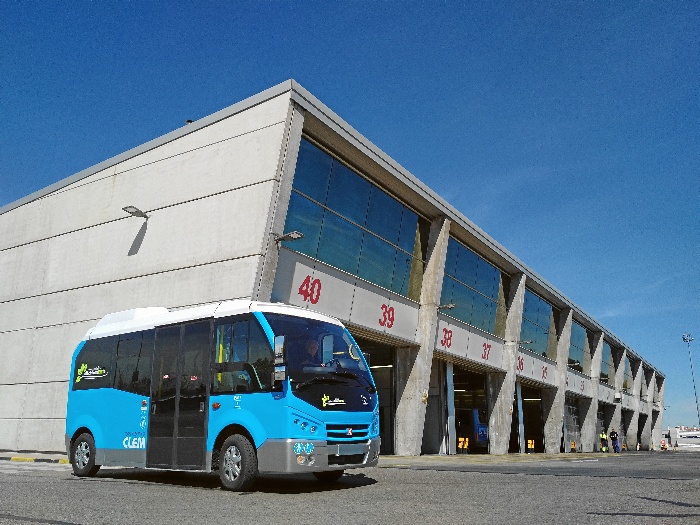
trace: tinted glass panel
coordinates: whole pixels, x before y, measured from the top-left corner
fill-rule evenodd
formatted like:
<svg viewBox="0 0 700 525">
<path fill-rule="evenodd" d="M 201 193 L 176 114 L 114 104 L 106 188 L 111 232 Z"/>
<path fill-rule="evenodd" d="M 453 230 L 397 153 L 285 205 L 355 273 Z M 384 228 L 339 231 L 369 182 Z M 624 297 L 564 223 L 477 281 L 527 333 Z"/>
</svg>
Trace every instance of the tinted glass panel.
<svg viewBox="0 0 700 525">
<path fill-rule="evenodd" d="M 176 391 L 176 382 L 178 359 L 178 354 L 180 339 L 180 326 L 158 329 L 156 332 L 156 338 L 153 369 L 152 397 L 157 400 L 174 400 Z"/>
<path fill-rule="evenodd" d="M 204 403 L 206 394 L 206 373 L 208 369 L 211 323 L 208 321 L 189 324 L 185 325 L 182 339 L 179 401 L 178 438 L 199 438 L 203 432 L 205 417 Z M 188 464 L 191 462 L 186 460 L 189 456 L 186 450 L 178 451 L 178 464 Z M 199 445 L 197 441 L 192 445 Z"/>
<path fill-rule="evenodd" d="M 305 235 L 303 239 L 282 243 L 287 248 L 309 256 L 405 296 L 418 296 L 423 272 L 421 244 L 414 254 L 419 222 L 418 216 L 398 201 L 306 140 L 302 141 L 284 232 L 299 231 Z"/>
<path fill-rule="evenodd" d="M 496 315 L 501 274 L 499 270 L 476 254 L 453 239 L 450 238 L 446 257 L 445 274 L 440 304 L 455 304 L 454 308 L 445 312 L 451 316 L 490 333 L 495 333 Z"/>
<path fill-rule="evenodd" d="M 332 158 L 306 140 L 302 139 L 298 156 L 296 170 L 293 183 L 294 187 L 306 195 L 322 204 L 325 204 L 331 170 Z"/>
<path fill-rule="evenodd" d="M 633 386 L 633 377 L 631 367 L 631 363 L 628 357 L 625 357 L 624 362 L 625 366 L 623 378 L 623 390 L 631 393 Z"/>
<path fill-rule="evenodd" d="M 572 322 L 570 346 L 569 350 L 568 363 L 569 367 L 580 372 L 584 372 L 583 365 L 584 361 L 585 345 L 587 336 L 587 332 L 582 326 L 575 322 Z"/>
<path fill-rule="evenodd" d="M 398 202 L 377 187 L 372 187 L 367 216 L 367 227 L 379 236 L 393 244 L 398 245 L 401 230 L 402 216 L 404 207 Z"/>
<path fill-rule="evenodd" d="M 409 286 L 411 270 L 414 259 L 409 255 L 401 250 L 397 250 L 394 268 L 391 290 L 403 296 L 408 296 L 409 292 Z"/>
<path fill-rule="evenodd" d="M 418 215 L 404 206 L 403 211 L 401 225 L 401 229 L 399 237 L 399 247 L 403 249 L 406 253 L 410 254 L 414 253 L 414 247 L 418 225 Z"/>
<path fill-rule="evenodd" d="M 551 305 L 530 291 L 526 289 L 524 302 L 521 340 L 533 341 L 531 343 L 525 344 L 523 346 L 543 356 L 547 356 L 548 345 L 549 341 L 549 329 L 553 313 Z"/>
<path fill-rule="evenodd" d="M 154 342 L 154 330 L 120 335 L 117 351 L 117 358 L 114 388 L 146 396 L 150 395 L 151 371 L 151 365 Z"/>
<path fill-rule="evenodd" d="M 206 382 L 205 373 L 208 368 L 208 364 L 210 333 L 210 321 L 188 324 L 184 326 L 181 375 L 182 380 L 180 393 L 182 398 L 204 395 L 206 386 Z"/>
<path fill-rule="evenodd" d="M 369 182 L 356 174 L 338 161 L 334 161 L 331 177 L 331 182 L 327 200 L 327 206 L 331 209 L 361 226 L 365 225 L 371 187 Z"/>
<path fill-rule="evenodd" d="M 317 255 L 318 245 L 324 214 L 329 213 L 322 208 L 306 198 L 295 192 L 292 192 L 289 205 L 285 228 L 285 232 L 299 231 L 303 233 L 304 237 L 293 241 L 286 241 L 282 243 L 286 247 L 315 258 Z"/>
<path fill-rule="evenodd" d="M 363 236 L 362 248 L 360 256 L 358 276 L 385 288 L 391 288 L 394 262 L 396 255 L 396 248 L 376 237 L 370 233 L 365 232 Z"/>
<path fill-rule="evenodd" d="M 352 225 L 343 219 L 331 213 L 326 213 L 321 233 L 318 251 L 318 258 L 330 265 L 357 276 L 362 239 L 362 230 Z"/>
<path fill-rule="evenodd" d="M 603 342 L 603 349 L 601 365 L 600 380 L 601 383 L 610 384 L 610 372 L 615 369 L 611 366 L 612 356 L 611 348 L 607 342 Z"/>
<path fill-rule="evenodd" d="M 118 337 L 113 336 L 86 341 L 83 347 L 76 358 L 73 382 L 73 390 L 82 390 L 100 388 L 112 387 L 114 380 L 114 359 Z"/>
</svg>

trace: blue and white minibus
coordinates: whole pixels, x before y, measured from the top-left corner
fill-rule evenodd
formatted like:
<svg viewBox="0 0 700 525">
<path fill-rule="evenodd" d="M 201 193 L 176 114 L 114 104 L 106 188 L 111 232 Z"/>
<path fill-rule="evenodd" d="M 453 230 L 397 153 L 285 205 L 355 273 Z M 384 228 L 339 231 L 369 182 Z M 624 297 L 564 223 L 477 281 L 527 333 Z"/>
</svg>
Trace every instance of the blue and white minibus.
<svg viewBox="0 0 700 525">
<path fill-rule="evenodd" d="M 107 315 L 89 330 L 74 352 L 68 396 L 65 440 L 73 471 L 78 476 L 94 476 L 102 465 L 211 472 L 218 471 L 222 488 L 241 491 L 250 487 L 258 473 L 311 473 L 323 482 L 339 480 L 345 469 L 377 465 L 380 445 L 378 401 L 375 385 L 365 358 L 347 329 L 336 319 L 288 305 L 235 300 L 174 311 L 163 308 L 141 308 Z"/>
</svg>

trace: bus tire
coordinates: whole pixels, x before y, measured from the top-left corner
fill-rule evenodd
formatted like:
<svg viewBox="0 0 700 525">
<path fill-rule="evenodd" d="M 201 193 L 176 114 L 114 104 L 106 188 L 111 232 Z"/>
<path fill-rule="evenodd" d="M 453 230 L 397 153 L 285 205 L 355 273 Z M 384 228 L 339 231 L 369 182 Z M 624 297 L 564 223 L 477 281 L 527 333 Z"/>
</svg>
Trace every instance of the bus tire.
<svg viewBox="0 0 700 525">
<path fill-rule="evenodd" d="M 235 434 L 228 437 L 223 444 L 219 456 L 219 463 L 218 467 L 220 480 L 223 489 L 234 491 L 245 491 L 253 484 L 257 476 L 258 472 L 257 458 L 255 448 L 248 438 L 239 434 Z"/>
<path fill-rule="evenodd" d="M 74 474 L 80 477 L 92 477 L 99 471 L 100 466 L 95 464 L 96 447 L 92 435 L 88 433 L 83 433 L 75 439 L 71 448 L 71 463 Z"/>
<path fill-rule="evenodd" d="M 317 480 L 324 483 L 333 483 L 339 480 L 344 474 L 344 470 L 335 470 L 333 471 L 321 471 L 313 473 Z"/>
</svg>

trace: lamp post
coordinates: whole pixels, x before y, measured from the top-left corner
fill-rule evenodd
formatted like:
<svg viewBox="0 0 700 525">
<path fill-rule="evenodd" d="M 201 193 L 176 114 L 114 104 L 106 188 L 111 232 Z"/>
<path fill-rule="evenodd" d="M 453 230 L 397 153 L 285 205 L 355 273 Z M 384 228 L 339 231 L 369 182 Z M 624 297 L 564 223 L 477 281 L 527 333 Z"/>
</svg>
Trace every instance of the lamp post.
<svg viewBox="0 0 700 525">
<path fill-rule="evenodd" d="M 698 422 L 700 426 L 700 405 L 698 405 L 698 400 L 696 388 L 695 383 L 693 365 L 692 361 L 692 357 L 690 347 L 690 343 L 694 340 L 691 334 L 683 334 L 682 340 L 687 343 L 690 363 L 691 373 L 693 384 L 696 406 L 698 417 Z"/>
</svg>

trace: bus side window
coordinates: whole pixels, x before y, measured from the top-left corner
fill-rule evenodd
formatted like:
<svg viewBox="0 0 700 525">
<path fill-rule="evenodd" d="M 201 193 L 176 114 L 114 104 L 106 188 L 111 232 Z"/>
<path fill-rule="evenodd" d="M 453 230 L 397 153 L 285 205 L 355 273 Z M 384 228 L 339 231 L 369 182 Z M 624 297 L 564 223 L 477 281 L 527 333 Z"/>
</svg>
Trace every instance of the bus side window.
<svg viewBox="0 0 700 525">
<path fill-rule="evenodd" d="M 247 335 L 247 327 L 240 326 L 246 322 L 225 322 L 217 325 L 216 329 L 214 351 L 214 361 L 212 384 L 212 393 L 220 394 L 221 393 L 246 392 L 250 390 L 250 374 L 243 368 L 245 362 L 247 341 L 242 337 Z"/>
<path fill-rule="evenodd" d="M 118 335 L 86 341 L 75 360 L 74 375 L 72 379 L 72 386 L 73 390 L 83 390 L 101 388 L 111 388 L 114 383 L 114 360 L 118 338 Z"/>
<path fill-rule="evenodd" d="M 250 327 L 249 350 L 248 361 L 251 365 L 255 376 L 254 380 L 259 385 L 259 389 L 265 391 L 270 391 L 271 387 L 271 379 L 274 368 L 274 362 L 273 351 L 263 330 L 254 318 L 250 323 Z"/>
<path fill-rule="evenodd" d="M 255 319 L 246 316 L 240 320 L 225 322 L 218 324 L 216 330 L 212 376 L 212 393 L 250 392 L 269 391 L 273 366 L 273 359 L 272 350 L 264 332 Z"/>
<path fill-rule="evenodd" d="M 150 395 L 151 365 L 154 342 L 154 330 L 120 335 L 118 345 L 114 388 L 125 391 L 145 396 Z"/>
</svg>

